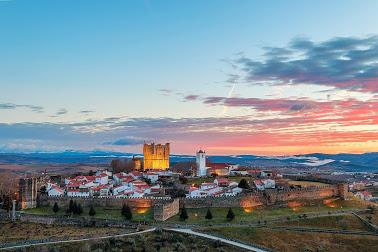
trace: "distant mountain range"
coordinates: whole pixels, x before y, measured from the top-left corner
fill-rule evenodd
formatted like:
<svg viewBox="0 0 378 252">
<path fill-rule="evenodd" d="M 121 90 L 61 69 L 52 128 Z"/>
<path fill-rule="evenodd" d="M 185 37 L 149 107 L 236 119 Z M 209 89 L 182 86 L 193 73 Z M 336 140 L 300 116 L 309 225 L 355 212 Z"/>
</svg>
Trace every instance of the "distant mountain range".
<svg viewBox="0 0 378 252">
<path fill-rule="evenodd" d="M 283 167 L 287 166 L 291 167 L 324 168 L 330 168 L 342 171 L 361 171 L 378 172 L 378 151 L 373 153 L 357 154 L 326 154 L 318 153 L 302 155 L 288 156 L 267 156 L 245 155 L 209 156 L 210 162 L 220 162 L 261 167 Z M 134 156 L 142 157 L 142 154 L 98 151 L 86 152 L 70 151 L 49 153 L 47 152 L 27 153 L 0 153 L 0 163 L 5 164 L 20 164 L 24 165 L 47 164 L 109 164 L 112 159 L 119 158 L 130 158 Z M 171 155 L 171 162 L 187 161 L 191 161 L 195 160 L 195 156 L 185 155 Z"/>
</svg>

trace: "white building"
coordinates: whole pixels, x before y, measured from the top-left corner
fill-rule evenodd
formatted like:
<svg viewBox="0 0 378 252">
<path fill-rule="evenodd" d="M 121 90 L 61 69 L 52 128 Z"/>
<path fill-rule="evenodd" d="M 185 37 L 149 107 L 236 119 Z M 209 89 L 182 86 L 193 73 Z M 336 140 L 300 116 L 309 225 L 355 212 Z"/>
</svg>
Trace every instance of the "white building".
<svg viewBox="0 0 378 252">
<path fill-rule="evenodd" d="M 131 191 L 131 188 L 129 186 L 123 185 L 119 185 L 121 186 L 114 187 L 113 190 L 113 195 L 118 195 L 124 192 L 125 191 Z"/>
<path fill-rule="evenodd" d="M 366 200 L 368 201 L 372 199 L 372 194 L 370 192 L 366 191 L 362 191 L 358 192 L 354 195 L 357 197 L 361 199 L 362 200 Z"/>
<path fill-rule="evenodd" d="M 101 185 L 105 185 L 108 184 L 109 180 L 108 182 L 108 175 L 106 173 L 102 173 L 98 175 L 95 178 L 95 182 L 101 184 Z"/>
<path fill-rule="evenodd" d="M 207 172 L 206 163 L 206 153 L 204 151 L 200 150 L 196 153 L 197 175 L 197 176 L 202 177 L 202 176 L 206 176 L 206 170 Z"/>
<path fill-rule="evenodd" d="M 266 179 L 262 181 L 266 190 L 267 189 L 275 188 L 275 180 L 270 179 Z"/>
<path fill-rule="evenodd" d="M 48 196 L 60 196 L 64 195 L 64 190 L 57 185 L 52 183 L 48 183 L 47 192 L 48 192 Z"/>
<path fill-rule="evenodd" d="M 70 197 L 89 197 L 90 195 L 90 194 L 89 190 L 82 190 L 72 189 L 68 189 L 67 192 L 67 196 Z"/>
<path fill-rule="evenodd" d="M 156 173 L 152 172 L 146 172 L 148 173 L 144 173 L 143 176 L 143 177 L 148 179 L 152 182 L 150 183 L 156 183 L 158 181 L 159 177 L 160 176 Z"/>
</svg>

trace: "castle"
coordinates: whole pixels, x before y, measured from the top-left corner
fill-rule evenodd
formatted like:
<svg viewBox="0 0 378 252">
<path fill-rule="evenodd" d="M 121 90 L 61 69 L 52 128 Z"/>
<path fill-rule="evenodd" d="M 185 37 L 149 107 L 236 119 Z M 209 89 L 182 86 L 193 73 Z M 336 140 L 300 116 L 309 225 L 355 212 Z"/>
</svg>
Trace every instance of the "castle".
<svg viewBox="0 0 378 252">
<path fill-rule="evenodd" d="M 166 143 L 165 145 L 151 143 L 153 144 L 147 144 L 145 143 L 143 147 L 144 161 L 144 170 L 168 170 L 169 168 L 170 143 Z"/>
<path fill-rule="evenodd" d="M 27 208 L 35 208 L 37 205 L 37 198 L 41 188 L 42 187 L 47 184 L 48 176 L 42 176 L 40 177 L 31 177 L 21 178 L 19 181 L 19 201 L 20 199 L 22 209 Z"/>
</svg>

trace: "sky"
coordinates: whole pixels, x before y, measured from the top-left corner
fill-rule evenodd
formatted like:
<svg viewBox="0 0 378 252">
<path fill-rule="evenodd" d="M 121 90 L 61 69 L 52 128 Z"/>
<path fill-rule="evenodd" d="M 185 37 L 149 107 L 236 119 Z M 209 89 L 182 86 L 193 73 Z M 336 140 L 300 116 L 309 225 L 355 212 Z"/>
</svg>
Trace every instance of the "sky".
<svg viewBox="0 0 378 252">
<path fill-rule="evenodd" d="M 227 0 L 157 1 L 97 0 L 0 0 L 0 152 L 19 152 L 81 150 L 85 151 L 102 150 L 141 153 L 143 142 L 171 143 L 172 152 L 178 154 L 194 154 L 200 147 L 210 154 L 236 154 L 287 155 L 319 152 L 328 153 L 358 153 L 378 151 L 378 1 L 343 0 L 323 1 L 297 0 L 287 1 Z"/>
</svg>

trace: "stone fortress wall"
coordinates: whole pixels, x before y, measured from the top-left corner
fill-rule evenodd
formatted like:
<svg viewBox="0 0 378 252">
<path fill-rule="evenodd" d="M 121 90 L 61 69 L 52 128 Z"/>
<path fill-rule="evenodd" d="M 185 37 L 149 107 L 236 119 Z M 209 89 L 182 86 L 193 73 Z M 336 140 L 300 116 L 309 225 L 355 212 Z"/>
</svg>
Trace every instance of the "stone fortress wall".
<svg viewBox="0 0 378 252">
<path fill-rule="evenodd" d="M 249 207 L 264 206 L 271 207 L 284 206 L 291 201 L 303 201 L 320 200 L 335 197 L 339 197 L 344 199 L 347 191 L 347 184 L 337 184 L 318 187 L 312 187 L 299 189 L 281 190 L 277 191 L 276 189 L 268 190 L 263 192 L 247 193 L 234 196 L 218 196 L 204 197 L 182 198 L 178 199 L 180 207 L 193 208 L 201 208 L 208 207 L 212 208 L 233 207 Z M 175 211 L 167 206 L 172 203 L 173 200 L 168 196 L 163 197 L 125 198 L 103 197 L 70 197 L 63 196 L 59 197 L 46 197 L 42 201 L 41 205 L 50 206 L 57 202 L 59 206 L 68 206 L 70 200 L 72 199 L 83 206 L 88 207 L 92 205 L 95 207 L 122 207 L 123 204 L 127 204 L 131 207 L 138 208 L 146 208 L 159 206 L 166 209 L 166 211 Z"/>
<path fill-rule="evenodd" d="M 153 144 L 144 144 L 143 148 L 144 160 L 144 169 L 146 170 L 161 169 L 165 170 L 169 169 L 169 167 L 170 144 L 166 143 L 165 145 L 157 144 L 151 143 Z"/>
<path fill-rule="evenodd" d="M 77 197 L 57 196 L 53 197 L 47 196 L 42 199 L 41 197 L 41 205 L 46 206 L 52 206 L 56 202 L 61 207 L 68 207 L 70 200 L 73 200 L 80 204 L 84 207 L 88 207 L 92 206 L 97 207 L 117 207 L 121 208 L 125 204 L 131 207 L 136 208 L 148 208 L 153 206 L 157 204 L 162 204 L 167 203 L 171 201 L 171 197 L 145 197 L 141 198 L 131 197 L 124 198 L 106 197 Z"/>
<path fill-rule="evenodd" d="M 330 185 L 318 187 L 312 187 L 299 189 L 283 190 L 279 190 L 274 189 L 261 192 L 242 194 L 234 196 L 223 196 L 203 197 L 183 198 L 180 202 L 181 207 L 185 205 L 186 208 L 201 208 L 208 207 L 212 208 L 227 207 L 252 207 L 261 206 L 274 207 L 285 206 L 288 202 L 295 201 L 309 201 L 327 199 L 325 198 L 339 197 L 344 199 L 346 195 L 344 190 L 347 190 L 347 184 L 338 184 L 336 185 Z"/>
<path fill-rule="evenodd" d="M 154 219 L 158 221 L 164 221 L 168 219 L 173 216 L 177 215 L 179 212 L 180 205 L 180 201 L 179 199 L 175 199 L 171 202 L 167 202 L 154 205 Z"/>
<path fill-rule="evenodd" d="M 21 203 L 21 207 L 24 208 L 33 208 L 37 206 L 37 199 L 39 194 L 39 190 L 40 190 L 42 186 L 46 185 L 48 178 L 48 176 L 42 176 L 38 177 L 33 177 L 21 178 L 19 181 L 19 199 Z"/>
</svg>

